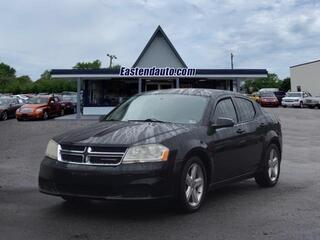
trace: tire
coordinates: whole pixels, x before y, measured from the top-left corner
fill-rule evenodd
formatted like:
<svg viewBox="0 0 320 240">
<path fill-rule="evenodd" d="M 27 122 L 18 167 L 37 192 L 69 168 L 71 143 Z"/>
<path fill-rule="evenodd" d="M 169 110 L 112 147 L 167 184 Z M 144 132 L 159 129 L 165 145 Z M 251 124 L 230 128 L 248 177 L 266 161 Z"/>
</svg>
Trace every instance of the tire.
<svg viewBox="0 0 320 240">
<path fill-rule="evenodd" d="M 65 110 L 63 108 L 60 113 L 60 116 L 64 116 L 65 114 Z"/>
<path fill-rule="evenodd" d="M 181 176 L 179 180 L 178 193 L 178 197 L 177 201 L 178 207 L 182 212 L 187 213 L 191 213 L 197 211 L 201 206 L 205 198 L 207 190 L 207 178 L 204 164 L 199 157 L 194 156 L 189 158 L 185 164 L 182 170 Z"/>
<path fill-rule="evenodd" d="M 314 109 L 316 107 L 314 106 L 308 106 L 309 109 Z"/>
<path fill-rule="evenodd" d="M 1 115 L 1 120 L 4 121 L 8 119 L 8 115 L 7 111 L 3 111 Z"/>
<path fill-rule="evenodd" d="M 301 101 L 299 106 L 300 108 L 304 108 L 304 105 L 302 101 Z"/>
<path fill-rule="evenodd" d="M 288 107 L 286 105 L 282 105 L 283 109 L 284 108 Z"/>
<path fill-rule="evenodd" d="M 48 120 L 49 116 L 47 112 L 45 110 L 43 113 L 43 120 Z"/>
<path fill-rule="evenodd" d="M 270 144 L 267 149 L 262 161 L 263 166 L 261 171 L 258 172 L 255 177 L 255 180 L 258 185 L 262 187 L 272 187 L 276 185 L 278 181 L 280 175 L 281 155 L 279 148 L 274 144 Z"/>
</svg>

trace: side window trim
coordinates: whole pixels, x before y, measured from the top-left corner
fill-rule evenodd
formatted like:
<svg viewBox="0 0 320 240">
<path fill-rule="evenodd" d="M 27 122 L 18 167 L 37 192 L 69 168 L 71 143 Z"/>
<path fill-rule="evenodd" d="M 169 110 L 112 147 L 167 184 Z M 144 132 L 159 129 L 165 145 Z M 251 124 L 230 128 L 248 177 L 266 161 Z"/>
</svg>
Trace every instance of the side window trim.
<svg viewBox="0 0 320 240">
<path fill-rule="evenodd" d="M 252 119 L 246 121 L 242 121 L 241 122 L 240 117 L 238 119 L 239 124 L 241 124 L 251 122 L 256 120 L 257 112 L 257 111 L 252 101 L 249 99 L 239 96 L 235 96 L 235 98 L 237 98 L 245 100 L 250 102 L 254 110 L 254 115 Z M 237 115 L 239 116 L 238 111 L 240 111 L 238 103 L 236 101 L 237 109 Z"/>
<path fill-rule="evenodd" d="M 237 121 L 236 120 L 235 125 L 239 124 L 240 120 L 239 115 L 237 111 L 237 109 L 234 99 L 230 96 L 225 96 L 220 98 L 219 98 L 216 103 L 214 107 L 211 111 L 209 118 L 209 120 L 210 122 L 213 118 L 216 111 L 216 109 L 219 103 L 224 100 L 229 99 L 230 99 L 233 105 L 236 115 Z"/>
</svg>

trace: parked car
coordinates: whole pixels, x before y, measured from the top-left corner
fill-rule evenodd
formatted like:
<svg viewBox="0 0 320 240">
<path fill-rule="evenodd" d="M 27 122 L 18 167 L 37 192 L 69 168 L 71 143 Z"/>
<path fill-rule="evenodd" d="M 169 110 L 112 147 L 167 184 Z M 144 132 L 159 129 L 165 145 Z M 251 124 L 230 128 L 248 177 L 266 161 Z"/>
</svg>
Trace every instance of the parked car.
<svg viewBox="0 0 320 240">
<path fill-rule="evenodd" d="M 320 108 L 320 96 L 311 97 L 310 95 L 310 97 L 306 97 L 304 103 L 304 105 L 310 108 L 313 108 L 318 107 L 319 110 Z"/>
<path fill-rule="evenodd" d="M 277 91 L 273 92 L 276 97 L 277 98 L 279 103 L 281 103 L 283 98 L 286 96 L 286 92 L 282 91 Z"/>
<path fill-rule="evenodd" d="M 18 99 L 19 103 L 21 104 L 25 104 L 29 98 L 30 97 L 28 97 L 24 95 L 20 94 L 21 95 L 14 95 L 11 97 Z"/>
<path fill-rule="evenodd" d="M 259 103 L 260 99 L 260 93 L 258 92 L 253 92 L 250 97 L 250 99 Z"/>
<path fill-rule="evenodd" d="M 273 187 L 278 182 L 280 171 L 282 140 L 280 121 L 272 114 L 262 111 L 259 105 L 241 94 L 228 91 L 205 89 L 169 89 L 138 94 L 118 106 L 109 114 L 101 118 L 99 123 L 65 133 L 50 140 L 39 173 L 39 188 L 42 193 L 59 196 L 68 201 L 84 198 L 120 200 L 173 198 L 184 211 L 191 212 L 198 210 L 204 201 L 207 191 L 232 182 L 254 177 L 257 183 L 263 187 Z"/>
<path fill-rule="evenodd" d="M 303 108 L 305 104 L 305 100 L 307 97 L 311 97 L 311 94 L 303 91 L 304 92 L 288 92 L 284 98 L 282 100 L 281 105 L 284 107 L 298 107 Z"/>
<path fill-rule="evenodd" d="M 77 97 L 78 96 L 69 94 L 67 95 L 62 95 L 60 96 L 61 102 L 66 114 L 69 113 L 73 114 L 74 113 L 76 112 Z"/>
<path fill-rule="evenodd" d="M 0 97 L 0 120 L 6 120 L 9 118 L 15 118 L 15 113 L 18 108 L 22 106 L 21 105 L 18 100 L 14 98 L 4 97 Z"/>
<path fill-rule="evenodd" d="M 23 120 L 27 120 L 32 119 L 36 120 L 39 119 L 46 120 L 52 117 L 64 115 L 64 110 L 61 104 L 60 100 L 57 96 L 53 96 L 41 95 L 40 96 L 34 97 L 29 99 L 27 104 L 24 105 L 18 109 L 17 109 L 16 113 L 16 117 L 18 121 Z"/>
<path fill-rule="evenodd" d="M 263 88 L 259 90 L 259 93 L 264 92 L 275 92 L 280 90 L 277 88 Z"/>
<path fill-rule="evenodd" d="M 278 107 L 280 104 L 277 98 L 273 92 L 262 92 L 261 91 L 260 96 L 259 104 L 264 107 L 269 107 L 267 106 L 274 107 Z"/>
</svg>

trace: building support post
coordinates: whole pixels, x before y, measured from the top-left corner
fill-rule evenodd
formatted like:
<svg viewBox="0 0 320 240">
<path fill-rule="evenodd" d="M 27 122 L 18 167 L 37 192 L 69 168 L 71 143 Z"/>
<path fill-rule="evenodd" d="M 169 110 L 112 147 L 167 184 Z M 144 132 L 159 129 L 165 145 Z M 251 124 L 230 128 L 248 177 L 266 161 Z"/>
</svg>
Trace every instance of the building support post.
<svg viewBox="0 0 320 240">
<path fill-rule="evenodd" d="M 178 78 L 176 78 L 176 88 L 180 88 L 180 79 Z"/>
<path fill-rule="evenodd" d="M 142 91 L 142 80 L 140 77 L 138 80 L 138 93 L 141 93 Z"/>
<path fill-rule="evenodd" d="M 238 93 L 239 91 L 240 93 L 240 79 L 236 78 L 236 83 L 237 89 L 236 87 Z"/>
<path fill-rule="evenodd" d="M 76 118 L 79 119 L 80 119 L 81 112 L 79 111 L 81 111 L 80 104 L 81 100 L 80 96 L 81 86 L 81 78 L 79 78 L 81 77 L 77 78 L 77 109 Z"/>
</svg>

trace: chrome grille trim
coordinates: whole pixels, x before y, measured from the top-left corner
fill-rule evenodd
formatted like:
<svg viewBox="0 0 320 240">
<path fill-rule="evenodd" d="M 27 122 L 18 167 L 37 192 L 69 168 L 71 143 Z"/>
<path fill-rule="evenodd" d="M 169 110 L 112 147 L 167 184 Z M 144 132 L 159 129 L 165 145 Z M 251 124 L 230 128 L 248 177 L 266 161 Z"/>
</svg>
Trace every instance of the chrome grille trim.
<svg viewBox="0 0 320 240">
<path fill-rule="evenodd" d="M 65 163 L 69 163 L 82 165 L 99 166 L 117 166 L 121 164 L 124 156 L 127 150 L 123 152 L 98 152 L 92 151 L 92 147 L 84 147 L 83 151 L 74 150 L 64 149 L 59 144 L 59 154 L 58 161 L 64 162 Z M 63 159 L 62 155 L 81 156 L 82 158 L 82 162 L 76 162 Z M 94 163 L 90 162 L 90 157 L 97 157 L 106 158 L 104 159 L 110 158 L 110 162 L 106 161 L 106 163 Z M 118 162 L 114 163 L 109 163 L 112 161 L 118 161 L 116 160 L 120 159 Z"/>
</svg>

